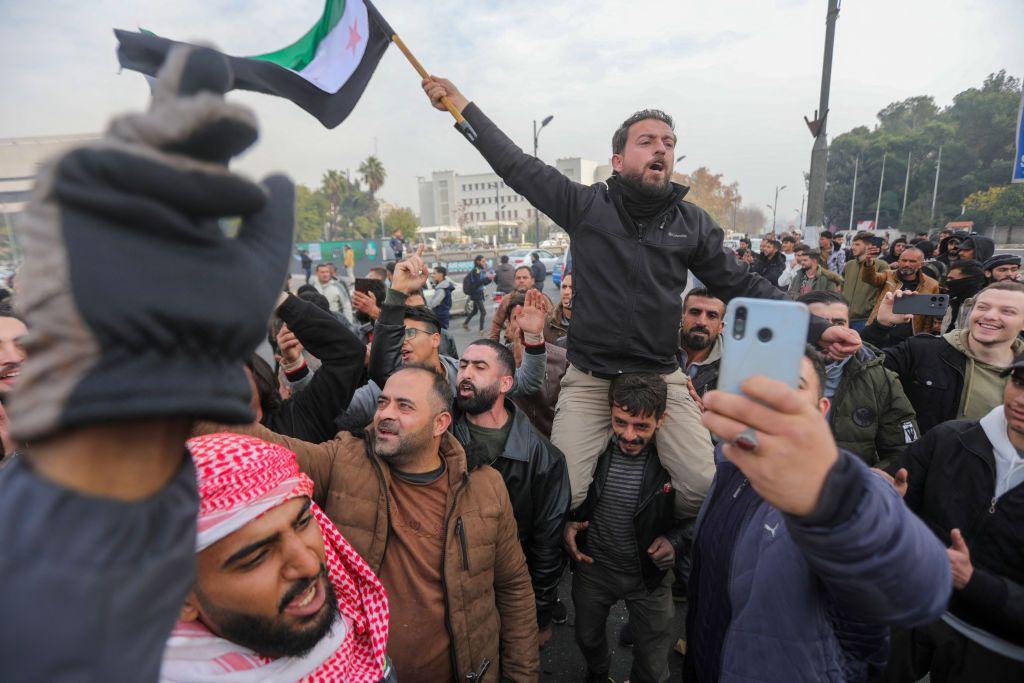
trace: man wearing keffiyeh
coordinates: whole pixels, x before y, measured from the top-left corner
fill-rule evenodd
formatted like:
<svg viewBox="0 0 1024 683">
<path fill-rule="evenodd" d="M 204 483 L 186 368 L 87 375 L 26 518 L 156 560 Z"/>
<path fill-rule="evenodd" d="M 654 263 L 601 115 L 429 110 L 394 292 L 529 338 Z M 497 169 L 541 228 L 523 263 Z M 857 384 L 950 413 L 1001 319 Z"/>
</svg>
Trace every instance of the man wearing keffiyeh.
<svg viewBox="0 0 1024 683">
<path fill-rule="evenodd" d="M 161 680 L 176 683 L 280 681 L 375 683 L 393 678 L 384 654 L 388 630 L 388 604 L 380 581 L 311 498 L 314 483 L 300 472 L 293 452 L 246 435 L 216 434 L 193 439 L 187 443 L 196 467 L 200 500 L 196 546 L 198 575 L 165 651 Z"/>
</svg>

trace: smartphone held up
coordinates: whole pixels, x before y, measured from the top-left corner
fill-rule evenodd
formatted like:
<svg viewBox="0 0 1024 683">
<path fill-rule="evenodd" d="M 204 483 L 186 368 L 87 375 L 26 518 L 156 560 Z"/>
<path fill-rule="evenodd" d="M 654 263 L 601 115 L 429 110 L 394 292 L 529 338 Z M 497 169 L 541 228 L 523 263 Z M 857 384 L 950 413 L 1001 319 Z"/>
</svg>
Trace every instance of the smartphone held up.
<svg viewBox="0 0 1024 683">
<path fill-rule="evenodd" d="M 718 385 L 718 390 L 741 394 L 740 386 L 750 377 L 760 374 L 798 389 L 802 361 L 810 318 L 807 306 L 799 302 L 744 298 L 736 298 L 729 303 L 726 310 L 724 334 L 725 338 Z"/>
</svg>

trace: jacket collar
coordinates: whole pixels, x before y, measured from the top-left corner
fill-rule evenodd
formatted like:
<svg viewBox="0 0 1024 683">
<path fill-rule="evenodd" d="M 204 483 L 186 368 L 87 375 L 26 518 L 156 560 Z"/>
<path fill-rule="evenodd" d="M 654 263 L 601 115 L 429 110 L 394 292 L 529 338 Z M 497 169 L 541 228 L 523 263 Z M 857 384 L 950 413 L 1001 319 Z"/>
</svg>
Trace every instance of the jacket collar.
<svg viewBox="0 0 1024 683">
<path fill-rule="evenodd" d="M 958 430 L 957 438 L 961 445 L 964 449 L 979 457 L 990 465 L 994 475 L 995 471 L 995 461 L 993 453 L 993 446 L 979 421 L 970 421 L 966 429 Z"/>
<path fill-rule="evenodd" d="M 509 414 L 512 425 L 503 451 L 499 457 L 515 461 L 528 462 L 530 457 L 536 436 L 533 427 L 525 413 L 517 409 L 513 402 L 506 397 L 504 401 L 505 407 Z M 470 438 L 468 420 L 465 414 L 460 414 L 454 426 L 456 431 L 468 442 Z M 479 464 L 474 462 L 474 467 Z"/>
</svg>

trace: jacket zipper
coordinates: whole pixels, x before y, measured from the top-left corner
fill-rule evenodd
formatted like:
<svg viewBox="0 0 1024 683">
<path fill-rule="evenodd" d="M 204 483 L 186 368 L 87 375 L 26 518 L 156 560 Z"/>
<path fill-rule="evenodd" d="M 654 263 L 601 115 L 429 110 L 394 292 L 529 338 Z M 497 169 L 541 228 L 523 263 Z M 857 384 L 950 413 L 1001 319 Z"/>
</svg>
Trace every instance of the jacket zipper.
<svg viewBox="0 0 1024 683">
<path fill-rule="evenodd" d="M 386 481 L 380 466 L 367 443 L 366 446 L 367 450 L 367 454 L 377 473 L 379 484 L 384 495 L 386 503 L 386 515 L 388 531 L 385 537 L 385 545 L 381 557 L 380 564 L 382 568 L 388 547 L 392 525 L 392 518 L 390 500 L 386 486 Z"/>
<path fill-rule="evenodd" d="M 464 569 L 468 572 L 470 571 L 467 542 L 462 516 L 457 518 L 455 529 L 458 536 L 461 548 Z"/>
<path fill-rule="evenodd" d="M 454 631 L 452 625 L 449 605 L 448 588 L 446 577 L 446 571 L 449 522 L 456 506 L 459 495 L 468 484 L 468 472 L 464 472 L 461 485 L 454 492 L 451 506 L 445 516 L 444 523 L 445 535 L 442 553 L 441 578 L 444 595 L 444 606 L 445 624 L 452 642 L 450 652 L 454 671 L 457 677 L 460 670 L 458 663 Z"/>
</svg>

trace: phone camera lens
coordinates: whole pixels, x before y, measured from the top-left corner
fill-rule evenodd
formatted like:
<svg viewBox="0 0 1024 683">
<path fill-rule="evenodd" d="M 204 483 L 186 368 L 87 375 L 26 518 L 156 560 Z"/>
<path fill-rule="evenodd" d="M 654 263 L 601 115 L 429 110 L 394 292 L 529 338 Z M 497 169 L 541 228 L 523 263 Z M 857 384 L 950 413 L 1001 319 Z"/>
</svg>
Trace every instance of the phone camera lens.
<svg viewBox="0 0 1024 683">
<path fill-rule="evenodd" d="M 761 328 L 757 334 L 758 340 L 764 343 L 770 342 L 773 336 L 771 329 L 767 328 Z"/>
<path fill-rule="evenodd" d="M 739 307 L 736 311 L 733 323 L 733 327 L 732 334 L 734 338 L 738 340 L 743 338 L 745 331 L 745 327 L 747 315 L 747 309 L 744 307 Z"/>
</svg>

